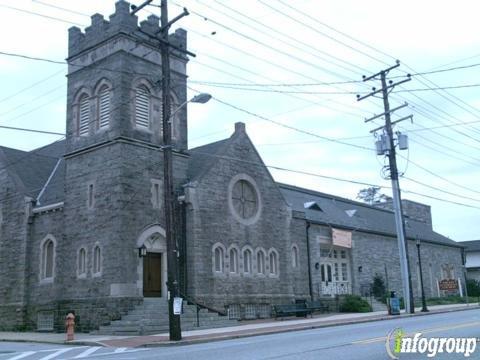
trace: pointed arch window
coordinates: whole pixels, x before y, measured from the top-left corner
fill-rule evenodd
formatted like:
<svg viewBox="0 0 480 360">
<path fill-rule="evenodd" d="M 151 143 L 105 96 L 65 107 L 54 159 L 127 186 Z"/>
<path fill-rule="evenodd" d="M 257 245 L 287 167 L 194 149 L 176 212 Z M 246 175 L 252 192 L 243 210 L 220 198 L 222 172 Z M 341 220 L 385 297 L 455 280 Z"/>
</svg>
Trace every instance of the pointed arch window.
<svg viewBox="0 0 480 360">
<path fill-rule="evenodd" d="M 83 277 L 86 276 L 86 251 L 83 247 L 79 250 L 78 257 L 77 271 L 79 277 Z"/>
<path fill-rule="evenodd" d="M 108 128 L 110 119 L 110 89 L 108 85 L 103 85 L 100 89 L 98 95 L 98 128 L 100 129 L 104 128 Z"/>
<path fill-rule="evenodd" d="M 136 88 L 135 107 L 135 123 L 137 127 L 145 129 L 149 129 L 150 123 L 150 91 L 145 85 L 141 85 Z"/>
<path fill-rule="evenodd" d="M 55 259 L 55 243 L 52 237 L 48 237 L 42 242 L 41 247 L 40 270 L 40 280 L 43 282 L 52 282 L 54 277 Z"/>
<path fill-rule="evenodd" d="M 276 251 L 272 250 L 269 255 L 269 265 L 270 275 L 277 275 L 278 273 L 278 260 Z"/>
<path fill-rule="evenodd" d="M 293 268 L 297 268 L 298 266 L 298 249 L 296 245 L 295 244 L 292 248 L 292 266 Z"/>
<path fill-rule="evenodd" d="M 98 276 L 101 272 L 102 268 L 102 263 L 101 250 L 100 246 L 96 245 L 94 248 L 93 255 L 93 274 Z"/>
<path fill-rule="evenodd" d="M 265 275 L 265 255 L 263 251 L 259 250 L 257 253 L 257 273 Z"/>
<path fill-rule="evenodd" d="M 84 136 L 88 135 L 89 130 L 90 116 L 90 107 L 89 96 L 86 94 L 82 94 L 79 101 L 79 117 L 78 115 L 79 121 L 78 132 L 79 136 Z"/>
<path fill-rule="evenodd" d="M 244 273 L 252 274 L 252 253 L 250 249 L 245 249 L 243 252 L 243 269 Z"/>
<path fill-rule="evenodd" d="M 238 253 L 237 249 L 233 248 L 229 250 L 229 267 L 230 273 L 238 273 Z"/>
<path fill-rule="evenodd" d="M 214 271 L 216 272 L 223 273 L 224 271 L 224 251 L 222 247 L 220 246 L 218 246 L 214 248 Z"/>
</svg>

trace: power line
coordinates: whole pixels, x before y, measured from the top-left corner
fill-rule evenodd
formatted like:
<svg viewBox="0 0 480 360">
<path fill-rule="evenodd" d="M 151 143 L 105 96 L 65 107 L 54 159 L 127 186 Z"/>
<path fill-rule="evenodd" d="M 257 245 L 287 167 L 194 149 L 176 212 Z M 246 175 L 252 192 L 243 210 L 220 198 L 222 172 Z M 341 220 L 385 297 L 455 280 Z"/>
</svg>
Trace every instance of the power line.
<svg viewBox="0 0 480 360">
<path fill-rule="evenodd" d="M 234 86 L 226 84 L 214 84 L 206 82 L 202 82 L 196 81 L 195 83 L 207 86 L 215 87 L 238 90 L 246 91 L 263 92 L 270 92 L 298 94 L 310 94 L 315 95 L 332 94 L 342 95 L 367 94 L 362 92 L 348 91 L 304 91 L 282 90 L 273 90 L 252 88 L 255 84 L 248 87 L 244 87 Z M 480 84 L 468 84 L 464 85 L 460 85 L 437 87 L 410 89 L 396 90 L 391 93 L 401 93 L 406 92 L 410 93 L 412 92 L 431 91 L 449 89 L 456 89 L 478 87 L 480 86 Z M 281 86 L 280 84 L 275 86 Z"/>
<path fill-rule="evenodd" d="M 463 189 L 476 193 L 480 194 L 480 191 L 475 190 L 462 185 L 447 179 L 442 176 L 435 173 L 416 163 L 411 160 L 409 160 L 410 163 L 428 173 L 433 176 L 438 178 L 446 182 Z M 407 159 L 405 157 L 400 154 L 397 155 L 401 157 L 405 159 Z"/>
<path fill-rule="evenodd" d="M 316 52 L 334 59 L 338 62 L 346 64 L 351 67 L 356 68 L 363 72 L 367 70 L 355 64 L 350 63 L 341 58 L 335 56 L 302 41 L 301 38 L 296 38 L 288 34 L 265 24 L 257 21 L 251 17 L 244 14 L 232 8 L 217 0 L 215 0 L 216 3 L 232 12 L 245 18 L 254 23 L 261 26 L 267 30 L 267 32 L 260 30 L 257 27 L 239 20 L 223 12 L 208 5 L 201 1 L 199 1 L 202 5 L 235 21 L 272 38 L 305 53 L 320 59 L 325 62 L 332 65 L 354 73 L 358 75 L 359 73 L 350 69 L 350 68 L 338 64 L 317 55 L 296 45 L 300 44 L 304 46 L 308 49 L 314 49 Z M 284 38 L 291 40 L 292 42 L 288 43 L 284 40 L 273 36 L 272 32 L 279 34 Z"/>
<path fill-rule="evenodd" d="M 393 58 L 392 56 L 385 53 L 350 36 L 342 32 L 319 21 L 315 18 L 291 6 L 280 0 L 277 0 L 285 6 L 296 12 L 301 14 L 306 17 L 318 23 L 328 27 L 332 30 L 355 41 L 376 51 L 391 58 Z M 365 53 L 326 34 L 321 32 L 314 28 L 298 20 L 283 13 L 279 10 L 270 6 L 259 0 L 263 4 L 268 7 L 299 23 L 324 36 L 349 48 L 373 59 L 380 62 L 386 63 Z M 465 109 L 450 99 L 439 93 L 443 97 L 449 101 L 462 108 Z M 456 98 L 460 101 L 466 104 L 463 100 Z M 431 83 L 436 86 L 437 85 L 427 79 Z M 422 84 L 426 85 L 425 83 L 420 80 Z M 471 106 L 468 103 L 467 106 Z M 409 69 L 413 70 L 412 68 Z"/>
<path fill-rule="evenodd" d="M 190 82 L 195 83 L 213 85 L 240 86 L 248 87 L 252 86 L 261 87 L 273 87 L 277 86 L 282 87 L 297 87 L 338 85 L 349 84 L 359 84 L 364 82 L 360 80 L 341 81 L 335 82 L 323 82 L 301 83 L 257 83 L 253 84 L 245 83 L 219 82 L 214 82 L 206 80 L 190 80 Z M 463 69 L 471 68 L 480 66 L 480 63 L 476 63 L 469 65 L 449 68 L 440 70 L 420 72 L 411 74 L 410 73 L 411 77 L 452 71 Z M 471 87 L 475 87 L 480 86 L 480 84 L 474 84 L 472 85 L 460 85 L 462 86 Z M 448 88 L 446 87 L 439 87 L 435 88 L 426 88 L 430 90 L 436 89 L 438 90 Z M 404 77 L 404 75 L 400 75 L 396 76 L 392 76 L 391 79 L 397 78 Z M 417 91 L 421 91 L 418 88 Z"/>
<path fill-rule="evenodd" d="M 308 103 L 319 105 L 326 108 L 349 115 L 353 117 L 358 117 L 358 113 L 354 113 L 344 110 L 340 110 L 324 104 L 325 100 L 335 104 L 346 107 L 352 108 L 352 105 L 347 105 L 335 100 L 331 99 L 321 99 L 322 102 L 315 101 L 294 95 L 295 94 L 284 94 L 284 95 L 301 100 Z M 194 62 L 200 65 L 228 75 L 232 77 L 242 79 L 242 77 L 232 73 L 223 70 L 218 68 L 211 65 L 206 64 L 202 62 L 195 58 Z M 266 78 L 263 75 L 249 71 L 247 71 L 254 74 L 259 77 Z M 275 89 L 271 92 L 282 94 L 282 92 L 277 92 Z M 230 64 L 230 65 L 238 68 L 238 66 Z M 354 109 L 358 112 L 358 109 Z M 248 81 L 247 79 L 244 80 Z"/>
<path fill-rule="evenodd" d="M 6 8 L 33 15 L 38 16 L 52 20 L 74 25 L 82 27 L 86 27 L 86 25 L 81 24 L 59 18 L 46 15 L 35 12 L 30 11 L 2 4 L 0 4 L 0 7 Z"/>
<path fill-rule="evenodd" d="M 0 116 L 3 116 L 15 111 L 16 110 L 30 104 L 35 101 L 45 96 L 55 92 L 60 89 L 64 88 L 65 86 L 65 84 L 63 84 L 57 87 L 36 97 L 35 97 L 28 102 L 27 103 L 23 103 L 12 108 L 6 111 L 7 112 L 0 113 Z"/>
<path fill-rule="evenodd" d="M 90 18 L 90 15 L 80 12 L 65 8 L 61 7 L 51 4 L 38 0 L 31 0 L 34 2 L 48 7 L 74 14 Z"/>
<path fill-rule="evenodd" d="M 227 86 L 256 87 L 292 87 L 315 86 L 343 85 L 346 84 L 358 84 L 363 82 L 360 80 L 353 80 L 345 81 L 329 82 L 307 83 L 244 83 L 222 82 L 216 82 L 205 80 L 195 80 L 189 79 L 190 83 L 193 83 L 209 85 Z"/>
<path fill-rule="evenodd" d="M 29 114 L 42 108 L 62 98 L 66 97 L 66 94 L 63 94 L 59 96 L 34 108 L 30 110 L 20 114 L 14 117 L 7 119 L 1 121 L 10 121 L 15 120 Z"/>
<path fill-rule="evenodd" d="M 65 134 L 63 133 L 53 132 L 41 130 L 32 129 L 24 128 L 13 127 L 5 126 L 1 126 L 0 124 L 0 128 L 12 130 L 15 130 L 29 132 L 45 134 L 56 135 L 60 135 L 65 136 Z"/>
<path fill-rule="evenodd" d="M 453 195 L 453 196 L 469 200 L 471 201 L 480 202 L 480 200 L 465 196 L 450 192 L 446 190 L 441 189 L 437 187 L 427 184 L 411 178 L 404 176 L 402 178 L 420 185 L 446 194 Z"/>
<path fill-rule="evenodd" d="M 338 76 L 338 74 L 326 69 L 319 66 L 300 57 L 291 54 L 285 51 L 276 48 L 253 37 L 247 35 L 217 21 L 207 17 L 195 11 L 190 10 L 190 14 L 191 13 L 202 19 L 207 20 L 235 34 L 250 41 L 260 45 L 277 53 L 279 53 L 287 57 L 295 60 L 298 62 L 302 63 L 311 67 L 317 69 L 333 74 L 334 76 Z M 176 6 L 182 6 L 178 4 L 174 3 Z"/>
<path fill-rule="evenodd" d="M 0 55 L 15 57 L 22 58 L 30 60 L 46 62 L 55 64 L 64 65 L 68 65 L 73 67 L 77 67 L 82 69 L 94 66 L 95 64 L 95 68 L 101 70 L 117 73 L 127 74 L 128 75 L 132 75 L 151 76 L 152 74 L 136 72 L 123 70 L 116 70 L 102 67 L 98 66 L 94 63 L 87 65 L 78 65 L 71 62 L 53 60 L 45 58 L 35 57 L 22 54 L 13 53 L 5 52 L 0 51 Z M 136 44 L 134 48 L 139 46 L 139 43 Z M 150 54 L 148 53 L 143 56 Z"/>
<path fill-rule="evenodd" d="M 326 141 L 333 142 L 339 144 L 357 148 L 369 151 L 373 151 L 373 149 L 362 146 L 357 145 L 327 137 L 322 136 L 309 131 L 303 130 L 271 119 L 240 107 L 220 99 L 217 97 L 211 97 L 216 101 L 224 105 L 257 118 L 274 124 L 281 127 L 300 133 L 315 137 Z M 197 93 L 201 92 L 188 86 L 188 88 Z"/>
<path fill-rule="evenodd" d="M 389 186 L 378 185 L 366 182 L 342 178 L 331 176 L 310 172 L 298 170 L 295 170 L 283 167 L 271 165 L 265 165 L 262 163 L 222 155 L 218 155 L 200 151 L 195 151 L 195 153 L 216 158 L 220 159 L 231 160 L 254 165 L 260 166 L 264 166 L 270 169 L 294 173 L 305 175 L 337 181 L 349 183 L 358 185 L 367 186 L 377 186 L 384 189 L 391 189 L 391 187 Z M 461 203 L 440 198 L 428 195 L 413 191 L 407 190 L 403 190 L 403 192 L 412 194 L 456 205 L 463 206 L 480 210 L 480 207 L 468 204 Z"/>
<path fill-rule="evenodd" d="M 272 6 L 261 0 L 257 0 L 262 4 L 285 17 L 300 24 L 305 27 L 323 36 L 350 49 L 363 55 L 384 65 L 389 63 L 384 62 L 373 56 L 367 53 L 357 49 L 329 35 L 321 31 L 314 27 L 304 23 L 295 18 Z M 283 5 L 294 11 L 303 15 L 308 18 L 313 19 L 313 17 L 305 13 L 290 5 L 284 3 L 280 1 Z"/>
<path fill-rule="evenodd" d="M 54 73 L 24 88 L 23 88 L 15 93 L 8 96 L 4 98 L 0 99 L 0 103 L 1 103 L 10 99 L 22 93 L 35 87 L 40 84 L 45 82 L 54 77 L 64 72 L 64 70 L 60 70 L 60 71 Z M 1 51 L 0 54 L 2 54 Z"/>
</svg>

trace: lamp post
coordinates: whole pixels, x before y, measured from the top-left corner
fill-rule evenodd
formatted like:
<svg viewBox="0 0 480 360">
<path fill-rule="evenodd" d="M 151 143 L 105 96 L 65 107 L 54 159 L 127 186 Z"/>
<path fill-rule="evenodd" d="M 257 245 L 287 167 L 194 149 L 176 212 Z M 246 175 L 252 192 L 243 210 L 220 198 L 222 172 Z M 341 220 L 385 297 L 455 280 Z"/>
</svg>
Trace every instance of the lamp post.
<svg viewBox="0 0 480 360">
<path fill-rule="evenodd" d="M 421 287 L 422 307 L 421 312 L 426 312 L 430 311 L 427 308 L 425 294 L 424 289 L 423 278 L 421 261 L 420 248 L 420 240 L 417 236 L 416 238 L 416 242 L 418 258 L 419 265 L 420 283 Z"/>
<path fill-rule="evenodd" d="M 181 332 L 180 313 L 174 310 L 176 307 L 176 303 L 180 298 L 178 272 L 179 266 L 178 259 L 179 261 L 176 237 L 176 231 L 174 223 L 174 204 L 175 198 L 173 195 L 174 190 L 173 181 L 173 170 L 171 134 L 171 123 L 174 115 L 181 109 L 191 102 L 204 104 L 211 99 L 211 95 L 205 93 L 201 93 L 186 101 L 181 104 L 172 112 L 169 111 L 169 102 L 163 102 L 163 114 L 164 144 L 162 147 L 164 155 L 164 192 L 167 250 L 168 278 L 167 282 L 170 341 L 179 341 L 182 337 Z M 164 74 L 168 73 L 165 70 Z"/>
</svg>

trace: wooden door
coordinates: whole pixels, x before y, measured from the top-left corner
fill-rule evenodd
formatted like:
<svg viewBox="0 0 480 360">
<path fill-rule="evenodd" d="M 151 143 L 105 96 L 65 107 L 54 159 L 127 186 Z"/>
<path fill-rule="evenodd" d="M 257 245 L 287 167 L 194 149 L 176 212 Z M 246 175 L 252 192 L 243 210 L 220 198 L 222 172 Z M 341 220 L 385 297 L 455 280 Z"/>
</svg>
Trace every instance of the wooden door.
<svg viewBox="0 0 480 360">
<path fill-rule="evenodd" d="M 146 297 L 162 297 L 162 253 L 152 253 L 148 252 L 144 258 L 143 275 L 143 295 Z"/>
</svg>

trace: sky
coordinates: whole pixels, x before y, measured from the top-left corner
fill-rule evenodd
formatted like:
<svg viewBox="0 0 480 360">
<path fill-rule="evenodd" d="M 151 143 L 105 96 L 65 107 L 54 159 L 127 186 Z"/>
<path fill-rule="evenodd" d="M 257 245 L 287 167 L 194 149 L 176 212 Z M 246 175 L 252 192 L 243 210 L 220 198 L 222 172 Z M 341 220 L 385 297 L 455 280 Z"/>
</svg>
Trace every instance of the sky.
<svg viewBox="0 0 480 360">
<path fill-rule="evenodd" d="M 404 80 L 409 72 L 412 80 L 393 88 L 389 96 L 391 109 L 408 102 L 408 106 L 392 114 L 392 121 L 413 114 L 413 122 L 403 121 L 395 126 L 395 130 L 408 135 L 410 148 L 398 152 L 398 164 L 403 198 L 431 205 L 434 230 L 457 241 L 479 239 L 480 189 L 478 185 L 480 158 L 480 49 L 478 17 L 480 5 L 473 1 L 440 2 L 427 0 L 421 1 L 287 0 L 170 0 L 169 15 L 173 18 L 186 6 L 191 13 L 173 26 L 187 29 L 189 50 L 195 53 L 188 63 L 189 93 L 209 92 L 214 98 L 205 105 L 189 104 L 189 146 L 194 147 L 229 137 L 238 121 L 244 122 L 248 133 L 266 165 L 283 169 L 269 168 L 275 180 L 352 199 L 368 184 L 383 186 L 382 192 L 391 197 L 390 183 L 382 170 L 389 161 L 375 153 L 375 136 L 369 131 L 382 125 L 382 118 L 366 123 L 365 119 L 383 113 L 383 100 L 376 96 L 358 102 L 355 94 L 365 94 L 381 86 L 378 80 L 362 82 L 362 75 L 369 76 L 400 62 L 400 66 L 388 73 L 393 82 Z M 0 52 L 61 61 L 67 57 L 67 37 L 70 26 L 86 27 L 90 24 L 89 15 L 100 13 L 107 17 L 114 12 L 114 0 L 41 0 L 0 0 Z M 50 63 L 0 54 L 0 125 L 63 133 L 65 129 L 66 97 L 66 65 Z M 62 137 L 0 128 L 0 145 L 25 150 L 32 150 Z M 150 6 L 138 13 L 140 19 L 160 12 L 158 7 Z M 138 6 L 141 1 L 130 1 Z"/>
</svg>

